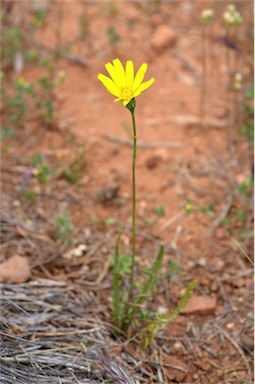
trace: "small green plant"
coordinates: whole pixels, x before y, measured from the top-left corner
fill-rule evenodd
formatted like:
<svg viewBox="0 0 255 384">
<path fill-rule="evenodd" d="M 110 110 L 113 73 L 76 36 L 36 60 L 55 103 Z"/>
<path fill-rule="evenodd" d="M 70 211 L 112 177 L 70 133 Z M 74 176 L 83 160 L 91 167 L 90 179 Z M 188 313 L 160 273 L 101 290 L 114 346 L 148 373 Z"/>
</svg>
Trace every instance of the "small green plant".
<svg viewBox="0 0 255 384">
<path fill-rule="evenodd" d="M 111 78 L 99 73 L 98 78 L 101 81 L 108 91 L 116 97 L 115 101 L 120 101 L 130 111 L 132 120 L 133 132 L 132 178 L 132 239 L 130 263 L 130 272 L 125 280 L 123 277 L 123 264 L 119 247 L 122 234 L 124 229 L 121 230 L 117 238 L 115 249 L 113 265 L 113 320 L 116 326 L 123 331 L 128 331 L 134 322 L 139 320 L 139 314 L 146 300 L 153 295 L 156 282 L 160 272 L 165 248 L 161 245 L 155 260 L 151 267 L 143 271 L 143 275 L 140 280 L 136 274 L 136 171 L 137 132 L 136 130 L 135 111 L 136 103 L 135 98 L 153 84 L 154 78 L 147 81 L 143 82 L 144 77 L 147 70 L 147 64 L 142 64 L 135 77 L 134 74 L 134 66 L 131 60 L 126 62 L 125 70 L 119 59 L 114 59 L 113 63 L 107 63 L 105 66 Z M 179 314 L 179 312 L 184 306 L 196 284 L 194 281 L 187 289 L 178 307 L 167 317 L 155 317 L 150 324 L 142 325 L 141 340 L 145 347 L 151 345 L 155 332 Z"/>
<path fill-rule="evenodd" d="M 104 9 L 104 14 L 105 12 L 107 16 L 113 17 L 117 14 L 118 10 L 117 2 L 115 0 L 111 0 L 111 1 L 106 2 Z"/>
<path fill-rule="evenodd" d="M 56 106 L 54 90 L 61 85 L 65 79 L 65 72 L 59 72 L 58 75 L 55 75 L 55 69 L 53 65 L 46 59 L 42 59 L 44 60 L 40 60 L 40 64 L 46 69 L 47 73 L 45 76 L 41 77 L 38 81 L 37 96 L 35 101 L 35 105 L 38 111 L 41 118 L 48 129 L 53 128 L 55 122 L 57 106 Z"/>
<path fill-rule="evenodd" d="M 115 224 L 116 224 L 117 220 L 115 217 L 110 216 L 108 217 L 104 220 L 104 223 L 105 227 L 109 227 Z"/>
<path fill-rule="evenodd" d="M 24 39 L 23 34 L 21 30 L 15 27 L 5 27 L 7 28 L 3 28 L 3 33 L 1 41 L 2 44 L 1 49 L 1 57 L 0 55 L 1 60 L 2 68 L 5 69 L 9 67 L 14 66 L 13 65 L 17 52 L 20 52 L 24 43 L 23 40 Z"/>
<path fill-rule="evenodd" d="M 43 186 L 49 183 L 52 175 L 52 171 L 47 163 L 46 159 L 43 154 L 38 154 L 31 159 L 31 164 L 26 170 L 22 176 L 21 183 L 20 181 L 19 186 L 25 199 L 33 203 L 36 201 L 38 193 L 35 187 L 33 180 L 36 180 L 37 185 Z"/>
<path fill-rule="evenodd" d="M 154 211 L 157 217 L 161 217 L 165 216 L 165 206 L 161 204 L 160 206 L 156 207 Z"/>
<path fill-rule="evenodd" d="M 215 205 L 214 203 L 209 203 L 206 205 L 202 205 L 200 209 L 203 214 L 208 214 L 206 215 L 212 216 L 214 215 L 216 210 Z"/>
<path fill-rule="evenodd" d="M 117 46 L 120 42 L 121 41 L 121 37 L 120 36 L 116 30 L 113 26 L 112 26 L 107 29 L 107 33 L 109 44 L 113 46 Z"/>
<path fill-rule="evenodd" d="M 193 281 L 193 282 L 189 284 L 185 292 L 178 305 L 175 309 L 171 314 L 159 314 L 155 316 L 152 320 L 148 320 L 146 326 L 143 327 L 140 333 L 141 344 L 143 348 L 147 348 L 151 346 L 153 342 L 155 335 L 159 330 L 164 328 L 167 324 L 178 316 L 180 312 L 186 305 L 191 295 L 197 284 L 197 281 Z"/>
<path fill-rule="evenodd" d="M 246 92 L 245 96 L 243 113 L 244 117 L 244 122 L 242 127 L 241 128 L 241 135 L 242 135 L 248 139 L 251 143 L 254 143 L 254 85 L 252 85 Z"/>
<path fill-rule="evenodd" d="M 35 93 L 34 84 L 26 82 L 23 77 L 19 77 L 14 83 L 14 95 L 9 94 L 4 96 L 6 96 L 7 124 L 11 128 L 21 127 L 24 126 L 26 116 L 28 112 L 31 107 L 31 103 L 34 97 L 35 97 Z"/>
<path fill-rule="evenodd" d="M 4 126 L 0 127 L 0 142 L 1 142 L 8 139 L 13 136 L 14 132 L 14 131 L 11 127 L 7 126 Z"/>
<path fill-rule="evenodd" d="M 37 193 L 35 191 L 26 189 L 25 191 L 24 189 L 23 195 L 26 200 L 29 201 L 34 204 L 36 202 L 37 198 Z"/>
<path fill-rule="evenodd" d="M 245 198 L 248 198 L 252 196 L 254 187 L 254 181 L 253 177 L 248 177 L 242 181 L 237 187 L 237 192 Z"/>
<path fill-rule="evenodd" d="M 32 161 L 31 161 L 34 167 L 34 169 L 33 173 L 37 180 L 38 180 L 39 184 L 43 185 L 48 184 L 52 172 L 50 168 L 46 163 L 46 159 L 45 159 L 44 155 L 39 154 L 32 158 Z"/>
<path fill-rule="evenodd" d="M 154 220 L 144 219 L 143 222 L 146 227 L 151 227 L 155 225 L 156 224 L 156 220 L 152 219 Z"/>
<path fill-rule="evenodd" d="M 70 213 L 67 211 L 61 215 L 57 217 L 57 218 L 53 223 L 56 229 L 55 237 L 56 241 L 61 242 L 63 242 L 70 246 L 71 245 L 73 244 L 72 236 L 73 236 L 74 229 L 74 225 L 71 220 Z"/>
<path fill-rule="evenodd" d="M 187 199 L 187 201 L 185 207 L 185 213 L 189 214 L 190 213 L 194 211 L 194 203 L 191 199 Z"/>
<path fill-rule="evenodd" d="M 88 15 L 86 11 L 84 11 L 81 15 L 79 21 L 81 34 L 83 37 L 87 37 L 89 34 L 90 20 Z"/>
<path fill-rule="evenodd" d="M 76 183 L 80 181 L 84 176 L 85 173 L 87 169 L 86 150 L 86 146 L 82 145 L 69 159 L 66 165 L 60 165 L 59 169 L 57 171 L 57 176 L 65 178 L 68 182 L 72 183 Z"/>
<path fill-rule="evenodd" d="M 90 219 L 92 224 L 97 224 L 99 220 L 97 215 L 95 214 L 91 214 Z"/>
<path fill-rule="evenodd" d="M 32 18 L 31 22 L 33 26 L 37 28 L 42 27 L 45 23 L 48 16 L 48 10 L 46 9 L 36 9 L 31 12 L 32 14 Z"/>
</svg>

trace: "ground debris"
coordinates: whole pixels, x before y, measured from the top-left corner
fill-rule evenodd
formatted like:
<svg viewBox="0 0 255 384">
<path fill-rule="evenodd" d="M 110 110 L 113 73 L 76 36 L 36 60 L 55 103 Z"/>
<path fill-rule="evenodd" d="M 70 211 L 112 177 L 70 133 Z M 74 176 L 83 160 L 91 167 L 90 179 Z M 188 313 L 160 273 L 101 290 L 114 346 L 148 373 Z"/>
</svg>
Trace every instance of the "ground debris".
<svg viewBox="0 0 255 384">
<path fill-rule="evenodd" d="M 115 361 L 115 357 L 109 355 L 108 349 L 111 345 L 113 351 L 117 344 L 110 339 L 111 325 L 103 324 L 93 313 L 93 306 L 90 308 L 77 304 L 79 296 L 75 287 L 67 283 L 44 279 L 24 284 L 20 284 L 18 292 L 13 284 L 1 284 L 1 301 L 3 325 L 1 331 L 1 378 L 6 383 L 13 383 L 14 378 L 16 384 L 28 384 L 36 383 L 40 384 L 59 383 L 59 379 L 63 383 L 102 383 L 104 378 L 111 378 L 118 373 L 127 379 L 120 382 L 129 384 L 133 382 L 127 368 L 118 356 L 118 365 Z"/>
</svg>

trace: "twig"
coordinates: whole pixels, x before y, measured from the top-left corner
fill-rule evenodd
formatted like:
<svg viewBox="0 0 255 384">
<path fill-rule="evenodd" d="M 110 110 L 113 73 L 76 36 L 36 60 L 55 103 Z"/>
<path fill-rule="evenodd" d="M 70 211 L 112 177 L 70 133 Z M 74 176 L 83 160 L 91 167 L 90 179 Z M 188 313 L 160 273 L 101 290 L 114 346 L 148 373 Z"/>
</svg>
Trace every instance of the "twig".
<svg viewBox="0 0 255 384">
<path fill-rule="evenodd" d="M 238 274 L 231 276 L 227 277 L 223 277 L 222 276 L 221 281 L 227 282 L 230 282 L 240 278 L 243 277 L 250 275 L 251 275 L 255 272 L 254 271 L 253 269 L 248 269 Z"/>
<path fill-rule="evenodd" d="M 216 128 L 225 128 L 226 124 L 226 121 L 208 117 L 204 119 L 204 123 L 203 121 L 202 123 L 200 117 L 195 116 L 191 115 L 177 115 L 173 116 L 167 116 L 155 118 L 149 118 L 145 121 L 147 125 L 155 125 L 165 123 L 172 123 L 185 126 L 195 126 L 197 127 L 206 124 L 207 127 Z"/>
<path fill-rule="evenodd" d="M 158 148 L 178 148 L 182 146 L 182 143 L 179 141 L 175 141 L 171 142 L 159 142 L 149 143 L 141 142 L 137 144 L 138 147 L 143 149 Z M 120 137 L 108 134 L 102 134 L 103 138 L 110 141 L 125 145 L 132 147 L 133 146 L 133 142 L 131 140 L 127 140 L 120 138 Z"/>
<path fill-rule="evenodd" d="M 211 237 L 218 226 L 227 215 L 232 205 L 233 200 L 233 196 L 231 192 L 229 193 L 228 194 L 226 200 L 223 205 L 220 215 L 213 223 L 207 233 L 207 237 Z"/>
<path fill-rule="evenodd" d="M 215 326 L 224 336 L 236 349 L 237 350 L 244 361 L 248 372 L 249 378 L 249 382 L 252 383 L 252 374 L 250 366 L 246 357 L 244 353 L 241 348 L 240 348 L 238 344 L 227 332 L 217 324 L 215 324 Z"/>
</svg>

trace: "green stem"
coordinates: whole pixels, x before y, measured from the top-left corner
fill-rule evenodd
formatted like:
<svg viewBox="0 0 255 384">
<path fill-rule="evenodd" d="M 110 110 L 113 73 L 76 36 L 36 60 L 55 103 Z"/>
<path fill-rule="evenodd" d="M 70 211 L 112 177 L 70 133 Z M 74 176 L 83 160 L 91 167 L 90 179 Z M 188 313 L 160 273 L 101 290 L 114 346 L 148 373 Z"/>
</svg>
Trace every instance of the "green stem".
<svg viewBox="0 0 255 384">
<path fill-rule="evenodd" d="M 132 240 L 131 263 L 131 272 L 130 277 L 129 288 L 124 308 L 123 313 L 121 328 L 124 332 L 127 330 L 132 320 L 129 315 L 130 303 L 132 301 L 132 297 L 134 288 L 135 262 L 136 242 L 136 183 L 135 170 L 136 160 L 137 142 L 137 138 L 135 116 L 135 99 L 133 99 L 128 106 L 128 108 L 131 112 L 133 129 L 133 145 L 132 168 Z"/>
<path fill-rule="evenodd" d="M 136 127 L 135 118 L 135 114 L 133 109 L 131 112 L 132 117 L 133 131 L 133 148 L 132 169 L 132 252 L 131 256 L 132 264 L 131 269 L 130 286 L 128 298 L 128 301 L 130 301 L 133 289 L 134 281 L 135 261 L 136 239 L 136 186 L 135 167 L 136 161 L 137 139 Z"/>
</svg>

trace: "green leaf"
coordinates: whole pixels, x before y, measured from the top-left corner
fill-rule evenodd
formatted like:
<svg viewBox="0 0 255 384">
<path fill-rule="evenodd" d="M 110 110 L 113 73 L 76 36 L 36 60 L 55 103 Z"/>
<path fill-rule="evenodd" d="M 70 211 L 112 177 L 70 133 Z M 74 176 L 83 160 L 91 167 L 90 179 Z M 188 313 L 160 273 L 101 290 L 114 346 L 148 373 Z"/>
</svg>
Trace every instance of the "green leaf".
<svg viewBox="0 0 255 384">
<path fill-rule="evenodd" d="M 35 156 L 31 159 L 32 164 L 36 166 L 37 165 L 39 165 L 45 162 L 45 158 L 44 155 L 40 154 L 39 154 Z"/>
<path fill-rule="evenodd" d="M 146 270 L 146 275 L 148 275 L 147 279 L 142 286 L 140 292 L 140 294 L 134 298 L 134 305 L 130 304 L 128 304 L 128 310 L 124 312 L 128 313 L 128 314 L 124 320 L 125 320 L 125 328 L 127 329 L 131 323 L 134 318 L 136 314 L 140 309 L 141 306 L 153 290 L 156 280 L 162 264 L 162 261 L 164 253 L 164 247 L 161 245 L 156 259 L 151 269 L 152 270 Z"/>
<path fill-rule="evenodd" d="M 194 281 L 190 283 L 180 301 L 178 305 L 173 312 L 167 315 L 157 315 L 155 319 L 151 321 L 148 322 L 147 326 L 146 326 L 141 330 L 140 335 L 142 347 L 145 348 L 149 347 L 152 343 L 156 333 L 158 331 L 167 325 L 167 324 L 178 316 L 180 312 L 186 305 L 194 289 L 197 285 L 197 281 L 195 279 Z"/>
<path fill-rule="evenodd" d="M 104 220 L 104 223 L 107 228 L 108 227 L 112 225 L 116 224 L 117 220 L 115 217 L 111 217 L 111 216 L 107 218 Z"/>
<path fill-rule="evenodd" d="M 161 204 L 159 207 L 155 208 L 155 214 L 159 217 L 163 217 L 165 214 L 165 209 L 164 205 Z"/>
<path fill-rule="evenodd" d="M 156 279 L 160 270 L 164 253 L 164 247 L 161 245 L 155 262 L 152 267 L 147 280 L 143 285 L 141 289 L 141 294 L 136 302 L 141 305 L 145 300 L 147 298 L 148 294 L 152 292 L 154 286 L 156 281 Z"/>
</svg>

